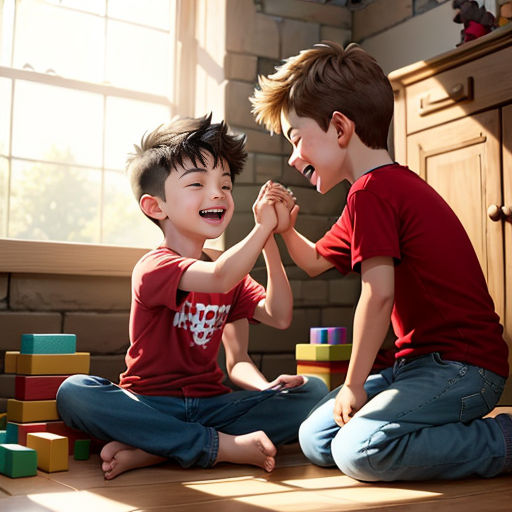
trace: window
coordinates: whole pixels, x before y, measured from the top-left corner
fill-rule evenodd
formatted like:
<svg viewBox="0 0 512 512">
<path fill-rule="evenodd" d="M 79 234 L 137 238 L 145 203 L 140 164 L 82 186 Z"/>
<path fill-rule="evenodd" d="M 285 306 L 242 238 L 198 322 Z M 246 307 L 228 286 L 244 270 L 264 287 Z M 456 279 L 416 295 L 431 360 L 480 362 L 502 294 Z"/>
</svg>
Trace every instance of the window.
<svg viewBox="0 0 512 512">
<path fill-rule="evenodd" d="M 0 0 L 0 237 L 23 239 L 124 245 L 144 247 L 154 246 L 161 237 L 159 230 L 142 215 L 132 195 L 124 170 L 126 157 L 144 133 L 169 120 L 174 113 L 172 71 L 174 59 L 173 0 Z"/>
</svg>

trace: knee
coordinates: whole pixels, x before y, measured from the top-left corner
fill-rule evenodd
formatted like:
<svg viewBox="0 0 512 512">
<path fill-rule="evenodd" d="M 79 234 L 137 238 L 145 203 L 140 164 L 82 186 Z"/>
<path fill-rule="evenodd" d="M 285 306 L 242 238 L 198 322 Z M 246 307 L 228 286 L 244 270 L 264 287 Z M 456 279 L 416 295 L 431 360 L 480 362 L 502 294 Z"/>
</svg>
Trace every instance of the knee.
<svg viewBox="0 0 512 512">
<path fill-rule="evenodd" d="M 92 400 L 91 396 L 104 379 L 87 375 L 77 374 L 69 377 L 61 384 L 57 392 L 56 398 L 57 402 L 57 406 L 59 413 L 64 420 L 72 413 L 78 413 L 81 409 L 90 407 Z"/>
<path fill-rule="evenodd" d="M 330 440 L 321 429 L 319 429 L 314 420 L 314 417 L 310 416 L 300 425 L 298 436 L 300 447 L 306 457 L 313 463 L 319 466 L 326 467 L 334 465 L 330 453 Z"/>
<path fill-rule="evenodd" d="M 313 403 L 314 405 L 327 394 L 329 390 L 324 382 L 320 379 L 312 376 L 307 376 L 307 382 L 303 385 L 305 390 Z"/>
<path fill-rule="evenodd" d="M 342 473 L 352 478 L 362 481 L 369 482 L 381 481 L 380 472 L 370 461 L 370 456 L 366 447 L 367 443 L 365 441 L 355 440 L 349 431 L 349 425 L 352 421 L 340 429 L 338 433 L 331 442 L 331 450 L 334 461 Z"/>
</svg>

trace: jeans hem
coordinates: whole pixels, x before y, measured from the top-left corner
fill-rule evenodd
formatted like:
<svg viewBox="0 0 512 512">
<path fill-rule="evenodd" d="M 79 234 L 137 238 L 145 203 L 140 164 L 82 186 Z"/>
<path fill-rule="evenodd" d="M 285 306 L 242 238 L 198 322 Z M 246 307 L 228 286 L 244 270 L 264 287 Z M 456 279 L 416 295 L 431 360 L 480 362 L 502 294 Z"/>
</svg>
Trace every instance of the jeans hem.
<svg viewBox="0 0 512 512">
<path fill-rule="evenodd" d="M 512 417 L 508 414 L 498 414 L 495 419 L 502 432 L 504 437 L 506 453 L 505 454 L 505 459 L 503 468 L 502 472 L 512 472 Z"/>
<path fill-rule="evenodd" d="M 219 446 L 219 439 L 218 432 L 213 428 L 208 428 L 209 434 L 209 443 L 208 458 L 206 467 L 213 467 L 217 459 Z"/>
</svg>

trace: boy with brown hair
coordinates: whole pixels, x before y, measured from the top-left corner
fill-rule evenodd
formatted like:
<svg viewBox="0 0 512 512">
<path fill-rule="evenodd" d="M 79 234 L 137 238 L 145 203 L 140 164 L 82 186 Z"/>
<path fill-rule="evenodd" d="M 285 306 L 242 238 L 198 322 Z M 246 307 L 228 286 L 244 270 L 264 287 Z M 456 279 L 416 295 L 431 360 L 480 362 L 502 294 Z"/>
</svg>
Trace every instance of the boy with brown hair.
<svg viewBox="0 0 512 512">
<path fill-rule="evenodd" d="M 300 427 L 299 438 L 303 451 L 314 463 L 325 466 L 336 465 L 347 475 L 366 481 L 382 481 L 464 477 L 474 474 L 488 477 L 512 470 L 512 418 L 507 414 L 481 419 L 495 407 L 508 376 L 507 347 L 480 265 L 464 228 L 446 202 L 417 174 L 393 161 L 387 150 L 387 135 L 393 112 L 393 92 L 388 80 L 374 59 L 356 44 L 345 48 L 327 41 L 286 60 L 272 76 L 260 77 L 260 87 L 251 99 L 256 120 L 273 132 L 283 133 L 293 147 L 289 163 L 304 175 L 322 195 L 346 178 L 351 184 L 346 205 L 336 223 L 315 245 L 294 229 L 299 207 L 292 208 L 290 228 L 281 233 L 292 259 L 312 277 L 334 267 L 344 274 L 353 271 L 361 274 L 361 293 L 354 316 L 353 349 L 345 383 L 323 399 Z M 373 362 L 388 330 L 390 319 L 397 337 L 394 366 L 370 375 Z"/>
<path fill-rule="evenodd" d="M 60 386 L 57 398 L 58 411 L 67 424 L 108 442 L 101 451 L 102 469 L 108 480 L 127 470 L 159 463 L 171 458 L 185 468 L 194 465 L 210 467 L 222 461 L 257 465 L 270 472 L 275 467 L 276 445 L 295 439 L 301 422 L 313 406 L 328 391 L 322 381 L 294 375 L 281 375 L 269 384 L 248 355 L 249 321 L 258 321 L 282 330 L 288 327 L 292 317 L 292 294 L 273 233 L 278 226 L 277 210 L 287 226 L 292 199 L 287 192 L 264 185 L 253 207 L 255 226 L 245 238 L 222 254 L 203 247 L 206 240 L 220 237 L 231 220 L 234 209 L 232 186 L 246 159 L 245 139 L 228 133 L 225 123 L 211 123 L 211 116 L 197 119 L 183 119 L 157 129 L 145 136 L 128 164 L 132 188 L 142 211 L 162 229 L 164 239 L 160 246 L 144 255 L 135 266 L 132 276 L 132 300 L 130 316 L 130 345 L 126 357 L 127 370 L 120 376 L 119 386 L 97 376 L 73 375 Z M 248 275 L 262 249 L 267 269 L 267 290 Z M 223 374 L 216 362 L 221 339 L 225 347 L 227 372 L 232 382 L 243 390 L 233 392 L 223 384 Z"/>
</svg>

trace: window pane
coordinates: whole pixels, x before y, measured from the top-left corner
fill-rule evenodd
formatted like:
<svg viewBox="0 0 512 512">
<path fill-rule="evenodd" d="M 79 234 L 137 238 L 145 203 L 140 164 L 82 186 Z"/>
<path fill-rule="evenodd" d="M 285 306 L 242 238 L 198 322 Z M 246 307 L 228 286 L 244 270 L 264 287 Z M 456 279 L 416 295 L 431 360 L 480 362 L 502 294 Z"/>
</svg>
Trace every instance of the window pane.
<svg viewBox="0 0 512 512">
<path fill-rule="evenodd" d="M 15 39 L 14 66 L 21 68 L 29 66 L 36 71 L 44 73 L 50 70 L 57 75 L 95 82 L 103 82 L 104 36 L 104 18 L 93 15 L 59 7 L 45 3 L 40 0 L 24 0 L 17 4 Z"/>
<path fill-rule="evenodd" d="M 54 165 L 13 160 L 12 165 L 11 196 L 8 236 L 25 239 L 65 241 L 98 243 L 100 230 L 99 212 L 101 184 L 101 175 L 100 171 L 63 165 Z"/>
<path fill-rule="evenodd" d="M 12 41 L 15 10 L 15 0 L 0 0 L 0 64 L 9 67 L 12 65 Z"/>
<path fill-rule="evenodd" d="M 170 61 L 169 40 L 169 34 L 148 28 L 140 27 L 117 21 L 108 21 L 107 48 L 107 81 L 117 86 L 169 96 L 170 92 L 170 74 L 172 66 Z"/>
<path fill-rule="evenodd" d="M 122 172 L 105 171 L 103 238 L 102 243 L 143 247 L 156 247 L 162 238 L 162 231 L 141 212 L 130 188 L 127 176 Z"/>
<path fill-rule="evenodd" d="M 0 236 L 5 237 L 7 232 L 7 209 L 8 187 L 8 161 L 6 158 L 0 157 Z"/>
<path fill-rule="evenodd" d="M 108 5 L 108 16 L 117 18 L 145 25 L 152 26 L 163 29 L 169 29 L 170 12 L 169 8 L 170 4 L 170 0 L 109 0 Z"/>
<path fill-rule="evenodd" d="M 0 154 L 7 155 L 9 149 L 10 127 L 11 97 L 11 80 L 6 78 L 0 77 L 0 113 L 1 111 L 0 120 Z"/>
<path fill-rule="evenodd" d="M 13 147 L 13 155 L 38 160 L 46 160 L 98 167 L 102 166 L 103 99 L 101 95 L 24 81 L 16 81 L 14 98 Z"/>
<path fill-rule="evenodd" d="M 66 7 L 72 8 L 97 14 L 103 16 L 105 13 L 105 0 L 46 0 L 47 3 L 53 4 Z"/>
<path fill-rule="evenodd" d="M 108 97 L 106 107 L 106 117 L 105 166 L 112 169 L 124 169 L 128 153 L 132 153 L 134 144 L 139 144 L 143 134 L 154 129 L 161 124 L 168 122 L 170 118 L 170 108 L 163 105 L 119 98 Z"/>
</svg>

